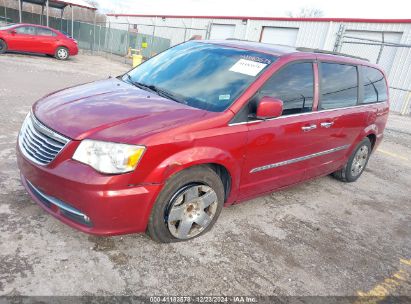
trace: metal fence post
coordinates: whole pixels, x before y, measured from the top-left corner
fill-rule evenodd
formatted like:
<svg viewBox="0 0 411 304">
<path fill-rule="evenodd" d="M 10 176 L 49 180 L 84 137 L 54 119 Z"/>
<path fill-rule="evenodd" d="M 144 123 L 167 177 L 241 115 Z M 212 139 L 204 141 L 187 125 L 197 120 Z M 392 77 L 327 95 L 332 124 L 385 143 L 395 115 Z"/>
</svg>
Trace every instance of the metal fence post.
<svg viewBox="0 0 411 304">
<path fill-rule="evenodd" d="M 3 0 L 4 6 L 5 21 L 6 25 L 8 23 L 7 20 L 7 11 L 6 2 L 5 1 L 7 0 Z"/>
<path fill-rule="evenodd" d="M 19 22 L 22 23 L 22 0 L 19 0 L 19 4 L 18 2 L 19 8 Z"/>
<path fill-rule="evenodd" d="M 74 8 L 71 4 L 71 33 L 73 40 L 74 38 Z"/>
<path fill-rule="evenodd" d="M 105 35 L 104 44 L 103 48 L 106 55 L 106 58 L 108 58 L 109 44 L 109 35 L 110 21 L 109 24 L 109 28 L 106 27 L 105 30 Z"/>
<path fill-rule="evenodd" d="M 99 29 L 98 44 L 98 54 L 100 54 L 101 44 L 101 25 L 99 25 Z"/>
<path fill-rule="evenodd" d="M 78 22 L 78 41 L 80 44 L 81 36 L 81 22 Z"/>
<path fill-rule="evenodd" d="M 127 22 L 127 26 L 126 41 L 126 45 L 125 43 L 126 48 L 125 53 L 126 53 L 124 57 L 124 63 L 128 62 L 127 61 L 127 56 L 129 44 L 129 35 L 130 25 L 128 21 Z"/>
<path fill-rule="evenodd" d="M 48 28 L 49 24 L 49 1 L 47 0 L 46 3 L 46 25 Z"/>
<path fill-rule="evenodd" d="M 153 30 L 151 39 L 149 55 L 149 58 L 151 58 L 153 54 L 154 46 L 154 40 L 156 27 L 157 21 L 157 17 L 155 17 L 155 20 L 153 24 Z"/>
<path fill-rule="evenodd" d="M 187 27 L 184 21 L 182 19 L 182 21 L 184 28 L 184 35 L 183 42 L 185 42 L 186 41 Z"/>
<path fill-rule="evenodd" d="M 95 46 L 96 34 L 96 29 L 97 15 L 97 11 L 94 11 L 94 17 L 93 32 L 93 39 L 92 50 L 91 50 L 93 55 L 94 53 Z"/>
<path fill-rule="evenodd" d="M 381 58 L 382 53 L 384 48 L 384 32 L 382 32 L 382 42 L 380 46 L 380 48 L 376 62 L 378 64 Z"/>
<path fill-rule="evenodd" d="M 345 26 L 342 24 L 340 24 L 339 30 L 338 30 L 336 39 L 333 51 L 335 52 L 339 52 L 341 49 L 343 41 L 343 37 L 345 30 Z"/>
<path fill-rule="evenodd" d="M 208 23 L 206 31 L 206 35 L 205 39 L 210 39 L 211 28 L 213 21 L 213 19 Z"/>
<path fill-rule="evenodd" d="M 112 47 L 111 43 L 113 39 L 112 35 L 111 26 L 111 21 L 109 24 L 109 35 L 108 33 L 109 41 L 110 57 L 109 57 L 111 61 L 112 57 Z"/>
<path fill-rule="evenodd" d="M 150 47 L 149 52 L 149 58 L 153 57 L 152 56 L 152 54 L 154 47 L 153 48 L 154 42 L 154 38 L 156 26 L 154 24 L 153 27 L 153 31 L 151 39 Z"/>
</svg>

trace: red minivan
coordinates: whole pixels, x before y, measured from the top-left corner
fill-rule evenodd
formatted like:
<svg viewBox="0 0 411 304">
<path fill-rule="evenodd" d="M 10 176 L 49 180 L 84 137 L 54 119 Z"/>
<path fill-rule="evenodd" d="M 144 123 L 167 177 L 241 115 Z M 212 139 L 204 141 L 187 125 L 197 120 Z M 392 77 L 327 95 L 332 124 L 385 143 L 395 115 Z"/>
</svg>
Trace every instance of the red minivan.
<svg viewBox="0 0 411 304">
<path fill-rule="evenodd" d="M 53 56 L 60 60 L 67 60 L 71 56 L 78 55 L 78 48 L 77 41 L 54 29 L 40 25 L 28 24 L 14 24 L 11 25 L 0 27 L 0 54 L 4 53 L 7 51 L 13 51 L 33 53 L 43 54 Z"/>
<path fill-rule="evenodd" d="M 65 89 L 46 96 L 34 104 L 22 126 L 17 143 L 17 158 L 23 184 L 34 200 L 47 211 L 65 223 L 84 232 L 100 235 L 113 235 L 146 231 L 157 242 L 170 242 L 190 239 L 208 231 L 216 221 L 222 208 L 313 178 L 330 174 L 343 182 L 353 182 L 361 175 L 371 154 L 381 141 L 389 110 L 387 83 L 384 74 L 379 67 L 359 59 L 288 47 L 241 41 L 191 41 L 176 46 L 154 57 L 122 76 Z"/>
</svg>

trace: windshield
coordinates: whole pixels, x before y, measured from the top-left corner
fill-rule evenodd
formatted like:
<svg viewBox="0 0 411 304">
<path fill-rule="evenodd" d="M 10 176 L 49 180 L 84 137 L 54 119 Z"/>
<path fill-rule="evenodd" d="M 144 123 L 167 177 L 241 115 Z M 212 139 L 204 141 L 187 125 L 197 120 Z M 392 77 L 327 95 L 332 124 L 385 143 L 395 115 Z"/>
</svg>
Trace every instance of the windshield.
<svg viewBox="0 0 411 304">
<path fill-rule="evenodd" d="M 191 41 L 169 49 L 147 61 L 130 72 L 123 76 L 123 80 L 140 87 L 160 93 L 173 100 L 194 107 L 215 112 L 225 111 L 235 100 L 277 57 L 268 54 L 207 43 Z"/>
</svg>

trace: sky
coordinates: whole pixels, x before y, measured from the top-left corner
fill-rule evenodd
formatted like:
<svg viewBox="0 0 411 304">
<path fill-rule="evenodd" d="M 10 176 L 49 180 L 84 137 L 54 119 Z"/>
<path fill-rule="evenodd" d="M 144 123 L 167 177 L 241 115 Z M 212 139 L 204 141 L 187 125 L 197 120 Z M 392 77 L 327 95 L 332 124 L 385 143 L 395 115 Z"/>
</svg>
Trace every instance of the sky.
<svg viewBox="0 0 411 304">
<path fill-rule="evenodd" d="M 324 17 L 359 18 L 411 19 L 411 0 L 392 0 L 388 1 L 376 0 L 345 0 L 341 1 L 325 0 L 310 0 L 306 1 L 298 0 L 287 0 L 283 1 L 267 0 L 96 0 L 99 4 L 100 9 L 104 12 L 126 13 L 133 14 L 174 15 L 202 15 L 225 16 L 241 16 L 282 17 L 287 16 L 287 12 L 297 12 L 304 7 L 320 9 L 324 12 Z"/>
</svg>

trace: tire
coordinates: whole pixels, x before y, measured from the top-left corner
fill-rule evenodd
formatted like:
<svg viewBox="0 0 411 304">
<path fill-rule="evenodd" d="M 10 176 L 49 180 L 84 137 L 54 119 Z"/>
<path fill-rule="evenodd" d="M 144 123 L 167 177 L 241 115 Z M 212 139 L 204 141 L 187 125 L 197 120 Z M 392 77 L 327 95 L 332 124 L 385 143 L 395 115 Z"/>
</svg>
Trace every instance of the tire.
<svg viewBox="0 0 411 304">
<path fill-rule="evenodd" d="M 369 159 L 372 149 L 370 140 L 366 137 L 359 143 L 349 158 L 346 164 L 339 170 L 333 173 L 332 176 L 341 181 L 346 182 L 353 182 L 357 180 L 361 175 L 365 169 Z"/>
<path fill-rule="evenodd" d="M 0 40 L 0 54 L 4 54 L 7 50 L 7 45 L 5 41 L 1 39 Z"/>
<path fill-rule="evenodd" d="M 205 166 L 196 166 L 177 173 L 170 178 L 164 186 L 155 203 L 151 212 L 147 229 L 147 234 L 155 241 L 161 243 L 166 243 L 183 241 L 195 238 L 209 231 L 217 220 L 223 206 L 225 194 L 223 183 L 218 175 L 212 169 Z"/>
<path fill-rule="evenodd" d="M 54 58 L 61 60 L 67 60 L 69 57 L 69 52 L 67 48 L 63 47 L 58 47 L 55 52 Z"/>
</svg>

